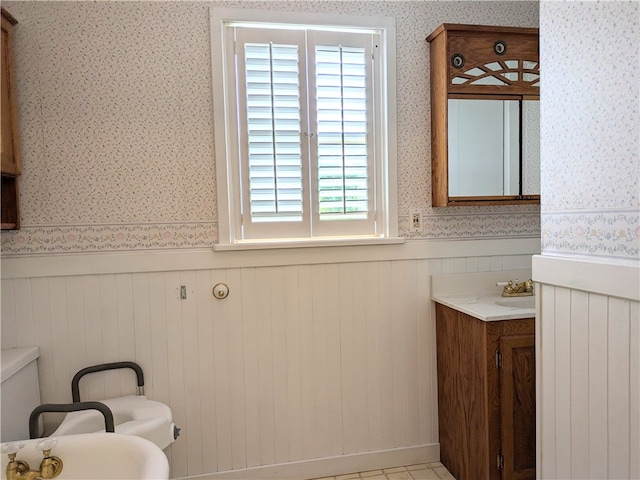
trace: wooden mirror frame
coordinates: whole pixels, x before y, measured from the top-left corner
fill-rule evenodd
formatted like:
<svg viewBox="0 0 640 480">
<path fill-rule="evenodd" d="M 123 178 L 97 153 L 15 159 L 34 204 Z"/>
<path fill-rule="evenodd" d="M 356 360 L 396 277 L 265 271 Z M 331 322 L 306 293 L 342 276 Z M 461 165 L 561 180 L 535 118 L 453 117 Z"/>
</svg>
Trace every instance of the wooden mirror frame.
<svg viewBox="0 0 640 480">
<path fill-rule="evenodd" d="M 430 45 L 432 182 L 432 206 L 437 207 L 452 206 L 518 204 L 540 204 L 540 195 L 485 196 L 475 197 L 449 196 L 448 187 L 448 98 L 481 98 L 485 95 L 527 98 L 539 98 L 539 29 L 535 28 L 490 26 L 458 24 L 443 24 L 426 38 Z M 476 78 L 498 76 L 503 83 L 499 85 L 474 83 L 475 77 L 466 73 L 475 69 L 483 72 Z M 496 74 L 488 65 L 500 64 L 504 69 L 517 74 L 517 80 L 512 80 Z M 517 60 L 517 66 L 512 68 L 506 65 Z"/>
</svg>

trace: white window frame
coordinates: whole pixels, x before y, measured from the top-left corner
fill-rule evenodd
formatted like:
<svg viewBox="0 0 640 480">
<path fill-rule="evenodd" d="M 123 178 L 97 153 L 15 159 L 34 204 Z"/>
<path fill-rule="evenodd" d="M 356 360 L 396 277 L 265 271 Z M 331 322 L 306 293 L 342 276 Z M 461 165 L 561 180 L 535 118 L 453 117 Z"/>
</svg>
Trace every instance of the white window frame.
<svg viewBox="0 0 640 480">
<path fill-rule="evenodd" d="M 213 95 L 219 242 L 214 249 L 277 248 L 283 246 L 313 246 L 362 244 L 397 243 L 404 241 L 398 235 L 396 151 L 395 22 L 394 18 L 282 12 L 273 10 L 264 11 L 245 9 L 233 9 L 212 7 L 210 11 Z M 235 91 L 235 86 L 228 84 L 234 76 L 227 70 L 233 68 L 234 59 L 228 44 L 233 40 L 226 25 L 230 23 L 265 23 L 299 25 L 378 30 L 381 40 L 380 59 L 382 63 L 381 84 L 386 93 L 382 100 L 382 110 L 378 115 L 377 121 L 381 134 L 376 137 L 376 148 L 382 151 L 378 189 L 376 211 L 379 232 L 374 235 L 338 235 L 327 237 L 241 239 L 240 233 L 240 174 L 235 153 L 238 149 L 237 129 L 229 127 L 239 118 L 235 99 L 228 92 Z"/>
</svg>

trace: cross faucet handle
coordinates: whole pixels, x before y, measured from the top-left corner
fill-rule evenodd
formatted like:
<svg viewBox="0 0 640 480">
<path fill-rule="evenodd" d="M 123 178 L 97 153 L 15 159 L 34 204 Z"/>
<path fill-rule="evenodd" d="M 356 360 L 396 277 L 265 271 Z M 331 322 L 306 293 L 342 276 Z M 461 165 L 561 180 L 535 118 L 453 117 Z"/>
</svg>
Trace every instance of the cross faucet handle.
<svg viewBox="0 0 640 480">
<path fill-rule="evenodd" d="M 2 454 L 17 454 L 17 453 L 20 449 L 24 448 L 25 444 L 24 442 L 9 442 L 7 443 L 2 445 L 1 450 Z"/>
<path fill-rule="evenodd" d="M 57 445 L 57 439 L 48 437 L 50 438 L 45 438 L 37 442 L 36 447 L 37 450 L 49 451 Z"/>
</svg>

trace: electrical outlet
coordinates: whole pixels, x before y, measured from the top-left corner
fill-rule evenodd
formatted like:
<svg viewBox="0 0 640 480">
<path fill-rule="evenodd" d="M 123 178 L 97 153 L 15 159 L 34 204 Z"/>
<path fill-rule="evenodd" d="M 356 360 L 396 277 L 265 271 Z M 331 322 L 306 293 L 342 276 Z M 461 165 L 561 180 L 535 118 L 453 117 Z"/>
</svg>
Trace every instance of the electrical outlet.
<svg viewBox="0 0 640 480">
<path fill-rule="evenodd" d="M 420 210 L 411 211 L 409 220 L 410 222 L 410 226 L 409 228 L 410 232 L 422 232 L 422 214 Z"/>
</svg>

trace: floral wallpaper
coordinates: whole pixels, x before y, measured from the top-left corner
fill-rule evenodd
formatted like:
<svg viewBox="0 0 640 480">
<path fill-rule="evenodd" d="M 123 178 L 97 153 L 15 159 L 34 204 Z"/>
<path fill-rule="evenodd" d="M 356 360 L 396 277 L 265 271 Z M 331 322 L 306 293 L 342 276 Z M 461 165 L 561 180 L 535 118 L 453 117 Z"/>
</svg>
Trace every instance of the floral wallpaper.
<svg viewBox="0 0 640 480">
<path fill-rule="evenodd" d="M 429 47 L 424 38 L 443 22 L 528 26 L 538 26 L 538 2 L 382 1 L 318 1 L 212 1 L 2 2 L 19 21 L 15 31 L 15 59 L 24 175 L 20 178 L 21 231 L 2 233 L 2 256 L 149 249 L 210 247 L 218 238 L 213 131 L 209 15 L 210 6 L 218 6 L 357 15 L 381 15 L 395 17 L 397 34 L 398 201 L 401 236 L 417 239 L 533 237 L 540 235 L 540 210 L 538 206 L 431 208 L 430 162 Z M 409 212 L 421 210 L 424 220 L 424 231 L 409 233 Z"/>
<path fill-rule="evenodd" d="M 572 2 L 542 1 L 541 6 L 541 63 L 544 67 L 544 76 L 541 92 L 542 120 L 541 124 L 542 200 L 541 211 L 542 248 L 545 253 L 640 259 L 640 41 L 640 3 L 636 1 L 598 2 Z"/>
</svg>

